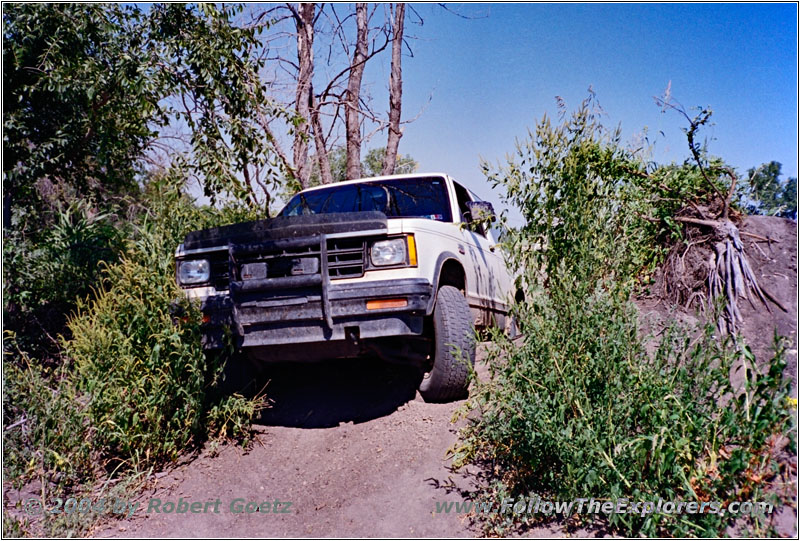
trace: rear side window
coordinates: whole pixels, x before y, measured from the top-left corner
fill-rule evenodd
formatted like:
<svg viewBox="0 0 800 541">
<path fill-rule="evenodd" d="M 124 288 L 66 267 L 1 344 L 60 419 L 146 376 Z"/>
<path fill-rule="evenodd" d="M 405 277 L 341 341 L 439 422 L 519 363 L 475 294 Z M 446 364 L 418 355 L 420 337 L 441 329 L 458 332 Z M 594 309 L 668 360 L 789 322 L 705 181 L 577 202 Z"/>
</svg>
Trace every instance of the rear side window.
<svg viewBox="0 0 800 541">
<path fill-rule="evenodd" d="M 344 185 L 334 185 L 294 196 L 281 212 L 279 216 L 291 216 L 366 211 L 381 211 L 389 217 L 425 218 L 439 221 L 452 222 L 452 215 L 444 179 L 440 177 L 427 178 L 395 179 Z"/>
</svg>

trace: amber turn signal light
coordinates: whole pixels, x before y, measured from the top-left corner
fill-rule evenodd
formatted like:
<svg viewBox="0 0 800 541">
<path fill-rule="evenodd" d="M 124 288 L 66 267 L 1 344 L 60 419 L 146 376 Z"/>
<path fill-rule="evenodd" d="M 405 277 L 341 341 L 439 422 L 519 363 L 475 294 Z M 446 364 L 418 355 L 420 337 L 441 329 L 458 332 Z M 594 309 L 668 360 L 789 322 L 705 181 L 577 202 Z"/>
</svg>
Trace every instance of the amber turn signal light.
<svg viewBox="0 0 800 541">
<path fill-rule="evenodd" d="M 402 308 L 407 306 L 408 302 L 406 298 L 398 298 L 394 299 L 368 300 L 366 304 L 367 310 L 383 309 L 390 308 Z"/>
</svg>

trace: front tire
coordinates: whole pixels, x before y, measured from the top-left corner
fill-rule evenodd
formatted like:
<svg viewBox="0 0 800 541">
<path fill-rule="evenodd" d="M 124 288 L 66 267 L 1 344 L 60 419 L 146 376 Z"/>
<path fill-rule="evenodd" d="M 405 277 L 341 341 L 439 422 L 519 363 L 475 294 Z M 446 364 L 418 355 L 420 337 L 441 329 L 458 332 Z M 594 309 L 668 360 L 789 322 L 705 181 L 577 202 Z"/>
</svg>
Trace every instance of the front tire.
<svg viewBox="0 0 800 541">
<path fill-rule="evenodd" d="M 474 365 L 475 349 L 474 329 L 471 312 L 466 300 L 459 290 L 451 286 L 443 286 L 438 290 L 433 317 L 434 334 L 435 340 L 433 366 L 430 372 L 425 374 L 419 388 L 420 394 L 426 402 L 445 402 L 465 398 L 468 394 L 469 377 Z"/>
</svg>

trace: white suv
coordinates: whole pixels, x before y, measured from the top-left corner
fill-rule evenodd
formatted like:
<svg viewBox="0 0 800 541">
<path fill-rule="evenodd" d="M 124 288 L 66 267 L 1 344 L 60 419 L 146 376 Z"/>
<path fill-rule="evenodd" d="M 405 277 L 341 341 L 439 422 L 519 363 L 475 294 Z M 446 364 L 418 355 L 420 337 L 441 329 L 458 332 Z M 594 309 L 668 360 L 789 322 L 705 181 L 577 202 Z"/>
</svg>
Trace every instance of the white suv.
<svg viewBox="0 0 800 541">
<path fill-rule="evenodd" d="M 235 346 L 257 361 L 306 361 L 376 354 L 386 361 L 412 363 L 424 372 L 419 391 L 427 401 L 446 401 L 466 396 L 470 363 L 474 362 L 474 328 L 493 324 L 504 328 L 514 289 L 493 231 L 484 228 L 492 208 L 446 174 L 435 173 L 368 178 L 311 188 L 295 195 L 276 218 L 189 233 L 176 252 L 177 281 L 190 297 L 200 299 L 204 317 L 204 347 L 212 350 L 224 347 L 226 334 L 232 336 Z"/>
</svg>

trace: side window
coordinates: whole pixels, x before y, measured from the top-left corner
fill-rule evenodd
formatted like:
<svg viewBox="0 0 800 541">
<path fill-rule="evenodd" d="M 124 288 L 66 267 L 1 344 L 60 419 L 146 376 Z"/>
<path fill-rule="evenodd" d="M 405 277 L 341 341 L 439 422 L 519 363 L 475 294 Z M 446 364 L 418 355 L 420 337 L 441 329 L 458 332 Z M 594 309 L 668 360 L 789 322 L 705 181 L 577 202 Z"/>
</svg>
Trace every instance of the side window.
<svg viewBox="0 0 800 541">
<path fill-rule="evenodd" d="M 458 183 L 454 182 L 455 191 L 461 219 L 461 221 L 469 223 L 469 227 L 470 231 L 477 233 L 485 237 L 486 235 L 482 224 L 473 224 L 468 222 L 469 210 L 466 204 L 467 202 L 472 200 L 467 189 L 462 186 Z"/>
</svg>

